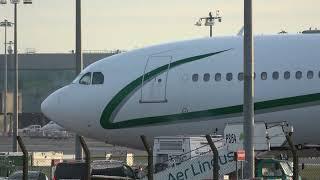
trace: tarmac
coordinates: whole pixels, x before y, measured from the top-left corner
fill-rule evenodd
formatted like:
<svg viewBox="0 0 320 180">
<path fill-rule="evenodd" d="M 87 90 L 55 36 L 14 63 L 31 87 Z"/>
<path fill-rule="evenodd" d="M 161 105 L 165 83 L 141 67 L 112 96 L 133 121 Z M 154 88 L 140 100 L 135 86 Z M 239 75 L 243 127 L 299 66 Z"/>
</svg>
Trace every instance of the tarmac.
<svg viewBox="0 0 320 180">
<path fill-rule="evenodd" d="M 73 137 L 65 139 L 57 139 L 26 137 L 22 137 L 24 143 L 29 153 L 30 152 L 46 152 L 50 151 L 63 152 L 63 154 L 73 155 L 74 153 L 75 143 L 74 145 L 75 138 Z M 91 155 L 95 157 L 105 157 L 105 153 L 111 153 L 117 155 L 124 155 L 127 153 L 132 153 L 136 156 L 146 156 L 147 154 L 145 151 L 134 149 L 107 144 L 103 142 L 92 139 L 85 138 L 88 147 L 89 147 Z M 8 152 L 12 151 L 12 137 L 0 136 L 0 152 Z"/>
</svg>

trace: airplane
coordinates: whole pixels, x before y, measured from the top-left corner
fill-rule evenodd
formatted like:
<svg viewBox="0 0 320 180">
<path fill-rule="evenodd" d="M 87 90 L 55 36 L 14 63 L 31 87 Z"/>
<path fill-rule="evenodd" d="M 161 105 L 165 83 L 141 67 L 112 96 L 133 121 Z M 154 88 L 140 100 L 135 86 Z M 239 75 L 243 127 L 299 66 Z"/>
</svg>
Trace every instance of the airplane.
<svg viewBox="0 0 320 180">
<path fill-rule="evenodd" d="M 161 44 L 134 50 L 105 58 L 88 66 L 75 78 L 73 82 L 50 95 L 41 103 L 41 109 L 45 116 L 62 126 L 81 135 L 101 140 L 111 144 L 143 149 L 143 144 L 140 139 L 140 135 L 145 135 L 151 144 L 155 136 L 192 135 L 199 135 L 216 133 L 221 134 L 226 123 L 243 122 L 243 36 L 238 36 L 204 38 Z M 320 34 L 300 34 L 292 35 L 263 35 L 254 37 L 255 65 L 255 121 L 270 123 L 286 121 L 294 127 L 294 141 L 296 145 L 311 144 L 320 144 L 319 128 L 320 120 Z"/>
</svg>

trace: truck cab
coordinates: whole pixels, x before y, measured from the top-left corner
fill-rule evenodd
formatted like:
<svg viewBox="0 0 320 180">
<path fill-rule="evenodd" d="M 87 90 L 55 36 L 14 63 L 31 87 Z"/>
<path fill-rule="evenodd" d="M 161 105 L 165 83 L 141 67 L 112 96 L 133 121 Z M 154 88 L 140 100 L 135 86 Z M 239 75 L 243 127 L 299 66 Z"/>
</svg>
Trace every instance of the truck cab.
<svg viewBox="0 0 320 180">
<path fill-rule="evenodd" d="M 260 177 L 264 179 L 278 179 L 283 180 L 292 179 L 293 174 L 292 163 L 291 161 L 283 160 L 271 159 L 267 158 L 269 159 L 256 159 L 256 177 Z"/>
</svg>

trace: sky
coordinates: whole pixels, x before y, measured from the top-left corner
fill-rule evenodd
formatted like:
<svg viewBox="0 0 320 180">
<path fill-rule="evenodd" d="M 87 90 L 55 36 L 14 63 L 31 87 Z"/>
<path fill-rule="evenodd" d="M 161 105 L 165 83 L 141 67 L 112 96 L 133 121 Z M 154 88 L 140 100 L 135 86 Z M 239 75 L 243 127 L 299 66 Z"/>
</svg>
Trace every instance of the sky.
<svg viewBox="0 0 320 180">
<path fill-rule="evenodd" d="M 128 50 L 160 43 L 205 37 L 209 37 L 209 28 L 203 26 L 199 27 L 194 25 L 200 17 L 207 16 L 210 11 L 214 12 L 219 9 L 222 18 L 222 22 L 216 24 L 213 30 L 213 36 L 221 36 L 236 35 L 243 25 L 243 0 L 123 0 L 82 0 L 82 44 L 83 50 L 110 50 L 121 49 Z M 27 48 L 33 48 L 38 52 L 68 52 L 75 48 L 75 0 L 33 0 L 33 5 L 18 4 L 18 48 L 20 52 L 25 52 Z M 254 33 L 258 35 L 265 34 L 275 34 L 281 30 L 285 30 L 293 34 L 311 27 L 320 29 L 320 0 L 253 0 L 253 25 Z M 8 4 L 4 5 L 0 5 L 0 20 L 7 19 L 13 22 L 13 5 Z M 0 28 L 0 53 L 4 51 L 3 45 L 4 39 L 4 29 Z M 8 39 L 13 41 L 13 28 L 9 28 Z"/>
</svg>

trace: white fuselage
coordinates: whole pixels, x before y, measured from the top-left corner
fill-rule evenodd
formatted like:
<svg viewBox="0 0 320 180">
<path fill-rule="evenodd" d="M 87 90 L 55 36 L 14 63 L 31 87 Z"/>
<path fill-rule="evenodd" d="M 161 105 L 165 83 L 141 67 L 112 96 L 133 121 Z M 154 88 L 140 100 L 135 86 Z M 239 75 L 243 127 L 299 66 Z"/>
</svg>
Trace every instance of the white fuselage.
<svg viewBox="0 0 320 180">
<path fill-rule="evenodd" d="M 138 148 L 144 147 L 138 136 L 146 135 L 152 143 L 152 138 L 156 136 L 185 135 L 195 135 L 212 133 L 217 129 L 221 134 L 226 123 L 242 121 L 243 85 L 240 74 L 243 70 L 243 38 L 239 37 L 206 38 L 160 45 L 136 50 L 109 57 L 92 64 L 83 70 L 79 76 L 69 85 L 58 90 L 47 98 L 42 104 L 42 111 L 47 117 L 68 129 L 83 135 L 99 139 L 109 143 Z M 256 121 L 275 122 L 286 121 L 293 126 L 295 131 L 294 135 L 296 144 L 311 143 L 319 144 L 320 138 L 318 131 L 320 111 L 320 35 L 277 35 L 275 36 L 262 36 L 256 37 L 254 42 L 255 60 L 255 93 Z M 104 76 L 103 84 L 79 84 L 80 78 L 88 72 L 101 72 Z"/>
</svg>

